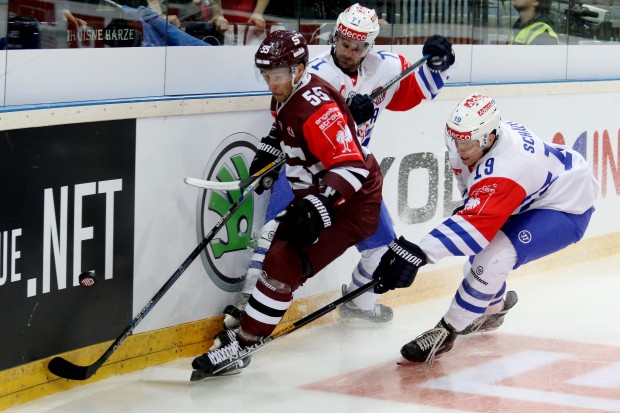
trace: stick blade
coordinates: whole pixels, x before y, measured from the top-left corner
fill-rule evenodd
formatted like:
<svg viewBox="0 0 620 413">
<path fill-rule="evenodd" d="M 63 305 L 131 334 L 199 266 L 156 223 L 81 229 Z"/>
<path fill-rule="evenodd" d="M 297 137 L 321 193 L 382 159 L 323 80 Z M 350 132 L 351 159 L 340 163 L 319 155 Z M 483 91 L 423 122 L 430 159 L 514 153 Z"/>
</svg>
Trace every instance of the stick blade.
<svg viewBox="0 0 620 413">
<path fill-rule="evenodd" d="M 86 380 L 92 376 L 97 369 L 91 370 L 89 366 L 79 366 L 72 363 L 60 357 L 55 357 L 48 363 L 48 370 L 52 373 L 62 378 L 73 380 Z"/>
<path fill-rule="evenodd" d="M 239 181 L 224 182 L 214 181 L 208 181 L 196 178 L 187 177 L 184 178 L 184 182 L 189 185 L 205 189 L 222 190 L 237 190 L 241 188 L 241 182 Z"/>
</svg>

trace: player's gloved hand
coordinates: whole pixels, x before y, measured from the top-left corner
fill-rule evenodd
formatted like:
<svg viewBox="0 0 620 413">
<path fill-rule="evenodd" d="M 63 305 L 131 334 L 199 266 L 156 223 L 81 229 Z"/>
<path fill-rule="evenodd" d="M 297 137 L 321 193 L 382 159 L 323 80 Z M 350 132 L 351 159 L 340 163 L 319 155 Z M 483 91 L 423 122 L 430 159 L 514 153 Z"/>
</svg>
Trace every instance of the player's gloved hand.
<svg viewBox="0 0 620 413">
<path fill-rule="evenodd" d="M 327 198 L 320 194 L 315 195 L 308 195 L 303 198 L 293 200 L 284 211 L 279 214 L 275 219 L 279 222 L 285 224 L 282 231 L 283 237 L 290 243 L 298 247 L 302 247 L 310 245 L 316 242 L 321 232 L 332 225 L 333 210 Z"/>
<path fill-rule="evenodd" d="M 278 139 L 272 136 L 268 135 L 261 140 L 261 144 L 249 168 L 249 173 L 252 175 L 259 171 L 274 161 L 282 156 L 282 152 L 280 148 L 280 143 Z M 260 185 L 255 190 L 256 194 L 260 195 L 265 190 L 270 188 L 278 177 L 280 166 L 267 174 L 264 174 L 261 179 Z"/>
<path fill-rule="evenodd" d="M 443 71 L 449 68 L 455 61 L 455 55 L 452 47 L 452 43 L 445 37 L 438 35 L 434 35 L 427 39 L 422 50 L 423 55 L 429 55 L 430 57 L 427 61 L 427 66 L 434 71 Z"/>
<path fill-rule="evenodd" d="M 375 108 L 373 103 L 368 94 L 356 94 L 347 104 L 353 116 L 356 125 L 360 125 L 364 123 L 373 117 Z"/>
<path fill-rule="evenodd" d="M 396 288 L 405 288 L 410 286 L 414 280 L 420 267 L 424 266 L 427 262 L 425 253 L 415 244 L 408 241 L 402 235 L 399 239 L 395 239 L 389 244 L 388 249 L 383 255 L 377 268 L 373 274 L 373 279 L 378 281 L 374 288 L 375 293 L 380 294 Z"/>
</svg>

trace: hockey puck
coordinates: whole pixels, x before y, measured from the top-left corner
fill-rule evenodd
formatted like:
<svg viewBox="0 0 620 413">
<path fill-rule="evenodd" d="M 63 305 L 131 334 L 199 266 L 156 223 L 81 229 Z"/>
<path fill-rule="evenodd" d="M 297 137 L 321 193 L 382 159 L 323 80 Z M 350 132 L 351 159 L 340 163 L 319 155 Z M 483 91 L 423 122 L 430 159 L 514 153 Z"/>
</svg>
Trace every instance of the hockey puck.
<svg viewBox="0 0 620 413">
<path fill-rule="evenodd" d="M 97 283 L 97 279 L 96 274 L 94 270 L 90 270 L 82 273 L 79 276 L 79 282 L 82 287 L 92 287 Z"/>
</svg>

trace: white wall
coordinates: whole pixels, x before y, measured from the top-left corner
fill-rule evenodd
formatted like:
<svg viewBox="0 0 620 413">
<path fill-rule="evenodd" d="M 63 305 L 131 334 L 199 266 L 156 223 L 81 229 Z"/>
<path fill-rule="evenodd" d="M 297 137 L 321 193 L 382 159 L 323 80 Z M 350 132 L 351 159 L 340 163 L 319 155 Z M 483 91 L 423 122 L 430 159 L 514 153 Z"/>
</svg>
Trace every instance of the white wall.
<svg viewBox="0 0 620 413">
<path fill-rule="evenodd" d="M 269 130 L 270 116 L 267 110 L 139 119 L 137 136 L 135 293 L 134 310 L 138 311 L 168 278 L 199 242 L 196 233 L 196 208 L 199 191 L 182 183 L 184 177 L 201 175 L 210 156 L 220 140 L 235 132 L 247 132 L 259 138 Z M 386 157 L 395 157 L 395 162 L 385 176 L 383 195 L 394 219 L 397 232 L 415 242 L 443 220 L 443 170 L 444 152 L 443 125 L 447 116 L 460 99 L 470 93 L 471 87 L 450 87 L 436 101 L 424 103 L 414 110 L 404 113 L 386 112 L 380 120 L 370 146 L 380 160 Z M 620 91 L 607 92 L 565 93 L 575 84 L 565 84 L 565 90 L 547 96 L 544 85 L 516 90 L 513 86 L 480 87 L 482 91 L 496 96 L 503 118 L 522 122 L 550 142 L 557 133 L 564 135 L 567 145 L 571 146 L 582 133 L 586 133 L 588 162 L 597 165 L 596 176 L 605 176 L 606 194 L 598 197 L 594 215 L 586 238 L 620 231 L 620 222 L 615 218 L 620 202 L 614 181 L 620 185 L 620 175 L 618 145 L 620 122 L 615 110 L 620 102 Z M 207 275 L 197 259 L 178 283 L 139 326 L 144 331 L 217 315 L 233 296 L 216 288 Z M 431 220 L 411 225 L 398 216 L 398 169 L 406 155 L 428 151 L 436 156 L 440 166 L 437 209 Z M 296 297 L 309 296 L 338 289 L 341 283 L 347 282 L 358 253 L 352 250 L 296 292 Z M 410 173 L 408 206 L 415 209 L 424 206 L 430 189 L 427 170 L 415 170 Z M 604 131 L 609 135 L 615 166 L 603 165 L 601 161 L 603 154 L 602 144 Z M 594 158 L 594 136 L 598 135 L 598 158 Z M 462 262 L 461 258 L 439 264 L 444 265 Z M 591 90 L 597 90 L 598 84 L 591 84 Z"/>
</svg>

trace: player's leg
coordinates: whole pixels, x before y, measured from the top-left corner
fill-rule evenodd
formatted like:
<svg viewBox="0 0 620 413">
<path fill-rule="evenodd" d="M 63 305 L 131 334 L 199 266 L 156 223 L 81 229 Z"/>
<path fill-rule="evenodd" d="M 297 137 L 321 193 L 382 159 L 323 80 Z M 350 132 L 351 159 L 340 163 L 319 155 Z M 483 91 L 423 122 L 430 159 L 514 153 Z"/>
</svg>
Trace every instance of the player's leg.
<svg viewBox="0 0 620 413">
<path fill-rule="evenodd" d="M 279 227 L 264 260 L 261 275 L 251 294 L 235 335 L 226 333 L 225 347 L 215 348 L 195 359 L 191 366 L 210 375 L 218 366 L 232 355 L 238 354 L 239 349 L 253 344 L 272 333 L 292 302 L 292 293 L 307 280 L 345 252 L 351 246 L 370 235 L 377 228 L 379 215 L 379 205 L 373 203 L 357 204 L 353 201 L 337 208 L 334 214 L 332 226 L 324 230 L 315 244 L 302 248 L 296 248 L 281 238 L 285 228 Z M 247 360 L 245 364 L 231 366 L 226 373 L 230 373 L 247 365 Z"/>
<path fill-rule="evenodd" d="M 224 310 L 224 326 L 228 329 L 234 329 L 238 327 L 241 315 L 254 288 L 261 273 L 265 255 L 269 248 L 278 225 L 275 219 L 276 215 L 285 209 L 287 205 L 293 200 L 293 194 L 285 173 L 285 166 L 280 171 L 278 178 L 274 184 L 266 211 L 265 224 L 262 228 L 258 236 L 257 245 L 253 251 L 250 265 L 247 272 L 242 291 L 235 296 L 232 303 L 227 306 Z"/>
<path fill-rule="evenodd" d="M 510 218 L 487 247 L 479 254 L 474 257 L 471 268 L 465 277 L 451 304 L 450 308 L 436 328 L 428 331 L 403 347 L 401 354 L 410 361 L 428 361 L 451 349 L 457 334 L 466 334 L 472 331 L 476 321 L 482 320 L 481 328 L 487 326 L 487 331 L 500 326 L 506 313 L 517 301 L 516 293 L 509 291 L 502 300 L 500 311 L 493 313 L 493 307 L 497 308 L 499 300 L 505 290 L 505 282 L 508 272 L 522 265 L 561 250 L 581 239 L 589 223 L 593 207 L 582 214 L 577 215 L 551 210 L 532 210 Z"/>
<path fill-rule="evenodd" d="M 474 257 L 470 269 L 457 290 L 448 311 L 434 328 L 422 334 L 401 348 L 401 353 L 406 360 L 418 362 L 431 361 L 451 349 L 458 333 L 465 329 L 475 320 L 484 315 L 490 303 L 501 299 L 505 290 L 505 279 L 517 261 L 516 252 L 509 239 L 500 231 L 486 248 Z"/>
<path fill-rule="evenodd" d="M 355 245 L 362 255 L 352 274 L 352 280 L 348 286 L 343 285 L 342 290 L 343 295 L 360 287 L 372 280 L 372 275 L 379 264 L 381 258 L 387 249 L 387 245 L 396 238 L 391 217 L 384 203 L 381 204 L 379 228 L 368 238 Z M 373 291 L 369 291 L 349 302 L 339 307 L 339 312 L 342 318 L 348 320 L 364 320 L 379 323 L 386 323 L 391 321 L 393 317 L 393 311 L 389 306 L 375 303 L 378 297 Z"/>
</svg>

